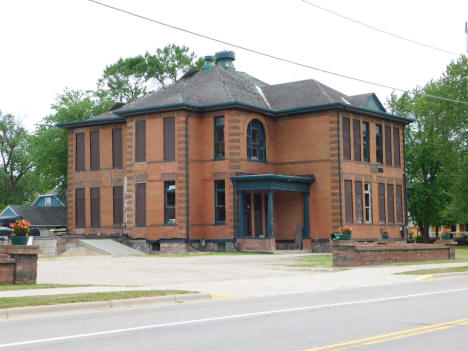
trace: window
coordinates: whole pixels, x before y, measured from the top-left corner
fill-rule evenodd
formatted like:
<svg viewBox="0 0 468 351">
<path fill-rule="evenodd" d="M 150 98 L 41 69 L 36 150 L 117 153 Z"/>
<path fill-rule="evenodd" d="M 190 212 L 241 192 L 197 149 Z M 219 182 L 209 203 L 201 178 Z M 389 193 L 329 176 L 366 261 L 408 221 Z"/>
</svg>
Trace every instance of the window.
<svg viewBox="0 0 468 351">
<path fill-rule="evenodd" d="M 385 200 L 385 184 L 379 182 L 378 187 L 378 197 L 379 217 L 379 224 L 384 224 L 386 223 L 386 219 Z"/>
<path fill-rule="evenodd" d="M 360 121 L 358 120 L 353 120 L 353 129 L 354 159 L 356 161 L 361 161 L 361 130 Z"/>
<path fill-rule="evenodd" d="M 112 155 L 113 167 L 114 169 L 118 169 L 123 168 L 122 147 L 122 128 L 118 127 L 120 128 L 113 128 L 112 133 Z"/>
<path fill-rule="evenodd" d="M 247 155 L 249 160 L 266 161 L 266 149 L 265 144 L 266 144 L 264 128 L 261 122 L 255 119 L 250 122 L 248 126 L 247 137 Z"/>
<path fill-rule="evenodd" d="M 355 184 L 355 195 L 356 215 L 356 223 L 361 224 L 363 223 L 363 214 L 362 193 L 362 182 L 360 181 L 356 181 Z"/>
<path fill-rule="evenodd" d="M 174 161 L 175 159 L 175 118 L 173 117 L 166 117 L 168 118 L 164 118 L 164 160 L 167 161 Z"/>
<path fill-rule="evenodd" d="M 225 180 L 216 180 L 215 183 L 215 223 L 218 224 L 224 224 L 226 220 L 225 203 Z"/>
<path fill-rule="evenodd" d="M 400 139 L 399 128 L 395 127 L 394 126 L 393 133 L 393 138 L 394 158 L 394 166 L 399 167 L 401 166 L 400 151 Z"/>
<path fill-rule="evenodd" d="M 85 208 L 85 189 L 83 188 L 78 188 L 76 189 L 75 190 L 75 223 L 76 227 L 85 227 L 86 223 Z"/>
<path fill-rule="evenodd" d="M 165 224 L 171 224 L 175 225 L 176 223 L 175 202 L 175 196 L 176 188 L 175 181 L 166 181 L 164 182 L 165 188 Z"/>
<path fill-rule="evenodd" d="M 122 226 L 123 224 L 123 187 L 121 186 L 114 186 L 113 189 L 113 225 L 116 226 Z"/>
<path fill-rule="evenodd" d="M 45 206 L 49 207 L 52 206 L 52 197 L 48 196 L 44 198 L 45 204 Z"/>
<path fill-rule="evenodd" d="M 456 233 L 456 224 L 452 224 L 451 223 L 450 228 L 451 233 Z"/>
<path fill-rule="evenodd" d="M 380 125 L 376 125 L 376 162 L 382 164 L 383 164 L 383 160 L 382 141 L 382 126 Z"/>
<path fill-rule="evenodd" d="M 402 207 L 403 209 L 402 202 L 402 186 L 400 185 L 396 185 L 396 192 L 395 196 L 396 200 L 396 209 L 397 223 L 399 224 L 403 224 L 403 214 Z"/>
<path fill-rule="evenodd" d="M 76 136 L 76 160 L 75 158 L 76 164 L 76 171 L 84 171 L 85 169 L 85 134 L 83 133 L 77 133 Z"/>
<path fill-rule="evenodd" d="M 99 170 L 100 166 L 100 162 L 99 143 L 99 131 L 95 130 L 97 131 L 91 131 L 90 136 L 90 169 L 93 170 Z"/>
<path fill-rule="evenodd" d="M 387 208 L 388 214 L 388 222 L 389 224 L 393 224 L 395 223 L 394 210 L 394 191 L 393 184 L 387 184 L 387 202 L 388 210 Z"/>
<path fill-rule="evenodd" d="M 352 181 L 350 180 L 345 180 L 344 182 L 345 198 L 345 219 L 346 223 L 353 223 L 353 202 L 352 185 Z"/>
<path fill-rule="evenodd" d="M 224 129 L 225 121 L 223 116 L 219 116 L 221 117 L 215 117 L 214 122 L 214 158 L 217 159 L 224 159 L 225 157 L 224 135 Z"/>
<path fill-rule="evenodd" d="M 349 118 L 343 117 L 342 122 L 342 128 L 343 148 L 343 159 L 350 160 L 351 158 L 351 151 L 350 130 L 350 122 Z"/>
<path fill-rule="evenodd" d="M 392 164 L 392 150 L 391 143 L 392 145 L 391 132 L 391 127 L 389 126 L 385 126 L 385 164 L 391 166 Z"/>
<path fill-rule="evenodd" d="M 138 226 L 145 226 L 146 224 L 146 183 L 137 183 L 136 186 L 136 203 L 135 224 Z"/>
<path fill-rule="evenodd" d="M 146 160 L 146 121 L 144 120 L 138 120 L 140 121 L 136 121 L 135 128 L 135 162 L 145 162 Z"/>
<path fill-rule="evenodd" d="M 363 122 L 363 149 L 364 161 L 369 162 L 370 162 L 370 134 L 369 123 L 367 122 Z"/>
<path fill-rule="evenodd" d="M 365 183 L 364 186 L 364 196 L 365 216 L 365 223 L 372 223 L 372 197 L 371 184 L 369 183 Z"/>
<path fill-rule="evenodd" d="M 94 188 L 90 188 L 91 210 L 91 226 L 94 227 L 100 227 L 100 188 L 96 187 Z"/>
</svg>

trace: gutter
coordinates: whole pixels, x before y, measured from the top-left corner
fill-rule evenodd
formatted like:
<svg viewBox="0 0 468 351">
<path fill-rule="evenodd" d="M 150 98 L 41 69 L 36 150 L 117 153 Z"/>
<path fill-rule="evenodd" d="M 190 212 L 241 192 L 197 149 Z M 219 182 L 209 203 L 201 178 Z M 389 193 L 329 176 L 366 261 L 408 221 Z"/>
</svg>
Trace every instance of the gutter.
<svg viewBox="0 0 468 351">
<path fill-rule="evenodd" d="M 67 128 L 80 126 L 97 125 L 105 124 L 122 123 L 126 123 L 126 118 L 122 117 L 114 117 L 112 118 L 95 119 L 91 119 L 80 121 L 71 122 L 63 123 L 59 123 L 55 125 L 58 127 Z"/>
<path fill-rule="evenodd" d="M 186 152 L 185 159 L 186 157 L 185 164 L 186 168 L 185 172 L 186 178 L 186 239 L 188 243 L 190 239 L 190 228 L 189 230 L 190 222 L 190 199 L 189 176 L 189 119 L 192 115 L 194 111 L 190 111 L 188 115 L 186 117 L 185 129 L 186 139 Z"/>
</svg>

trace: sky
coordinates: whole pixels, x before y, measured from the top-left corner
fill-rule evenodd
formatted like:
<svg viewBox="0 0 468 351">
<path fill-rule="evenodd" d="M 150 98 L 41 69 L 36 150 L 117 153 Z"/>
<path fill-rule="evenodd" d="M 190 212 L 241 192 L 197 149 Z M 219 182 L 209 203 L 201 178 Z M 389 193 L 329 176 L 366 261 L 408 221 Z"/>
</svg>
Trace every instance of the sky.
<svg viewBox="0 0 468 351">
<path fill-rule="evenodd" d="M 187 46 L 199 56 L 211 55 L 220 50 L 233 50 L 236 54 L 235 68 L 270 84 L 274 84 L 307 79 L 315 79 L 347 95 L 374 92 L 384 103 L 393 91 L 278 61 L 171 29 L 100 6 L 86 0 L 0 0 L 0 112 L 14 114 L 30 132 L 42 118 L 54 112 L 50 107 L 65 89 L 94 89 L 105 67 L 119 59 L 155 51 L 170 43 Z M 235 1 L 187 0 L 99 0 L 105 3 L 160 21 L 225 41 L 326 70 L 398 88 L 410 90 L 440 76 L 448 64 L 458 56 L 419 46 L 366 28 L 309 5 L 302 0 L 239 0 Z M 468 1 L 458 0 L 428 1 L 306 0 L 315 4 L 384 30 L 452 52 L 466 54 L 465 22 L 468 18 Z"/>
</svg>

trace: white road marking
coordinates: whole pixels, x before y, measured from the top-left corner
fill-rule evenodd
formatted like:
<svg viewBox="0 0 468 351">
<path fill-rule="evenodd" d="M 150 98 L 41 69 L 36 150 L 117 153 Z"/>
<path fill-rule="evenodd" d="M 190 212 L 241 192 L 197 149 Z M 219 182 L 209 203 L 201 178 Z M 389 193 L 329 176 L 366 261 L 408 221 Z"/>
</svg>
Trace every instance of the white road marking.
<svg viewBox="0 0 468 351">
<path fill-rule="evenodd" d="M 284 313 L 319 309 L 346 306 L 382 302 L 420 297 L 462 292 L 468 292 L 468 288 L 456 289 L 424 293 L 383 298 L 376 299 L 360 300 L 322 305 L 308 306 L 284 309 L 258 312 L 231 315 L 183 321 L 155 324 L 143 326 L 118 329 L 96 332 L 78 334 L 74 335 L 62 336 L 40 339 L 15 342 L 12 343 L 0 344 L 0 348 L 12 347 L 51 342 L 68 340 L 107 335 L 152 329 L 197 324 L 216 321 L 250 317 L 269 315 Z"/>
</svg>

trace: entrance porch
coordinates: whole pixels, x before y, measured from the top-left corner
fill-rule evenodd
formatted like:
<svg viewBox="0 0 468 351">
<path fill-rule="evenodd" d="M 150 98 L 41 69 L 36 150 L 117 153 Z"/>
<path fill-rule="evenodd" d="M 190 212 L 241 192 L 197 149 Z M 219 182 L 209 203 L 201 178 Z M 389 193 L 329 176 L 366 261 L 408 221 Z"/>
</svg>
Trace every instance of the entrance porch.
<svg viewBox="0 0 468 351">
<path fill-rule="evenodd" d="M 296 242 L 297 248 L 302 248 L 302 241 L 310 238 L 309 202 L 310 186 L 315 180 L 315 176 L 302 177 L 267 174 L 259 175 L 243 175 L 231 177 L 235 185 L 237 200 L 237 214 L 236 233 L 238 243 L 245 249 L 261 249 L 270 251 L 276 249 L 276 242 Z"/>
</svg>

